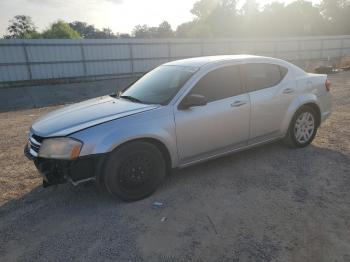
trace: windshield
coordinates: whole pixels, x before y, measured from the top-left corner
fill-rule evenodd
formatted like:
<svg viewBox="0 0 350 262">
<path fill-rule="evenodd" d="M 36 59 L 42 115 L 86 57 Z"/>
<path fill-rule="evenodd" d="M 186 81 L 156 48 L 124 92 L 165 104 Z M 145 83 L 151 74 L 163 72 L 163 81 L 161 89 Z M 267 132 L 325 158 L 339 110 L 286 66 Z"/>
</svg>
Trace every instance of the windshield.
<svg viewBox="0 0 350 262">
<path fill-rule="evenodd" d="M 142 77 L 128 88 L 127 90 L 122 93 L 120 97 L 123 98 L 138 102 L 150 104 L 167 104 L 176 94 L 184 84 L 193 74 L 198 68 L 191 67 L 163 65 L 151 71 Z"/>
</svg>

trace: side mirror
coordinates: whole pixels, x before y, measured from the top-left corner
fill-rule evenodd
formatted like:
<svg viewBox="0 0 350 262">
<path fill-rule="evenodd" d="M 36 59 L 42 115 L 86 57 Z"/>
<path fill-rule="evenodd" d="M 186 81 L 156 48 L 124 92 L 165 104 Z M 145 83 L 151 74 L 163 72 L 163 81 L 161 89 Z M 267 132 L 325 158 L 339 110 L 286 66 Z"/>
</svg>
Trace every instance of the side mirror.
<svg viewBox="0 0 350 262">
<path fill-rule="evenodd" d="M 207 104 L 207 100 L 203 95 L 195 94 L 189 94 L 180 104 L 179 109 L 185 110 L 191 107 L 198 106 L 203 106 Z"/>
</svg>

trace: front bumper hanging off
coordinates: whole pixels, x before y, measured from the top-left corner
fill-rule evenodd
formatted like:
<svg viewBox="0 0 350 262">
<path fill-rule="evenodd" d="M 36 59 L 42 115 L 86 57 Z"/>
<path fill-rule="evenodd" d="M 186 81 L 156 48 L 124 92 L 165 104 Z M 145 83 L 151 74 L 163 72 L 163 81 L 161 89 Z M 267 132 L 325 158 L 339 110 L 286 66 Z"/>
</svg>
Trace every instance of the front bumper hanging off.
<svg viewBox="0 0 350 262">
<path fill-rule="evenodd" d="M 30 154 L 30 149 L 25 145 L 24 152 L 25 155 L 29 160 L 33 161 L 37 169 L 43 178 L 43 186 L 47 187 L 52 185 L 63 184 L 69 181 L 75 184 L 89 180 L 95 179 L 98 171 L 99 162 L 102 158 L 102 155 L 95 155 L 76 158 L 78 159 L 70 160 L 48 159 L 44 158 L 36 157 Z"/>
</svg>

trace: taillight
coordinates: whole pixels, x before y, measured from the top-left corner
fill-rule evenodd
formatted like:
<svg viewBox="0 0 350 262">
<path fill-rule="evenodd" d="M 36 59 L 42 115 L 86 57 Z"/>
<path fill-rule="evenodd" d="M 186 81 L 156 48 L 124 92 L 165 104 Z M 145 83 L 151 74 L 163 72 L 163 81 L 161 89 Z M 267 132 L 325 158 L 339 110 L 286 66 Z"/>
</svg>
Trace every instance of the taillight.
<svg viewBox="0 0 350 262">
<path fill-rule="evenodd" d="M 331 81 L 327 79 L 325 83 L 326 90 L 329 92 L 331 87 Z"/>
</svg>

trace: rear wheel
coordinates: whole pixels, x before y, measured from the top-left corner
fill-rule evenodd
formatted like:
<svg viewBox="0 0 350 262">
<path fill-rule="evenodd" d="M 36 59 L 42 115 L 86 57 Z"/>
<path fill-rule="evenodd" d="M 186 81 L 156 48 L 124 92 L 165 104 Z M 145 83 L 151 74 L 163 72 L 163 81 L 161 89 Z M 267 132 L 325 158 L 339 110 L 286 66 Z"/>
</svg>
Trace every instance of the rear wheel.
<svg viewBox="0 0 350 262">
<path fill-rule="evenodd" d="M 104 184 L 107 190 L 111 195 L 116 196 L 126 201 L 135 201 L 146 197 L 153 193 L 162 181 L 165 175 L 166 167 L 164 159 L 157 147 L 152 144 L 145 142 L 131 142 L 125 145 L 124 145 L 111 153 L 105 164 L 103 177 Z"/>
<path fill-rule="evenodd" d="M 299 148 L 306 147 L 312 142 L 316 135 L 318 127 L 317 118 L 316 113 L 312 107 L 305 106 L 298 110 L 295 114 L 290 124 L 288 131 L 284 140 L 285 144 L 292 147 Z"/>
</svg>

